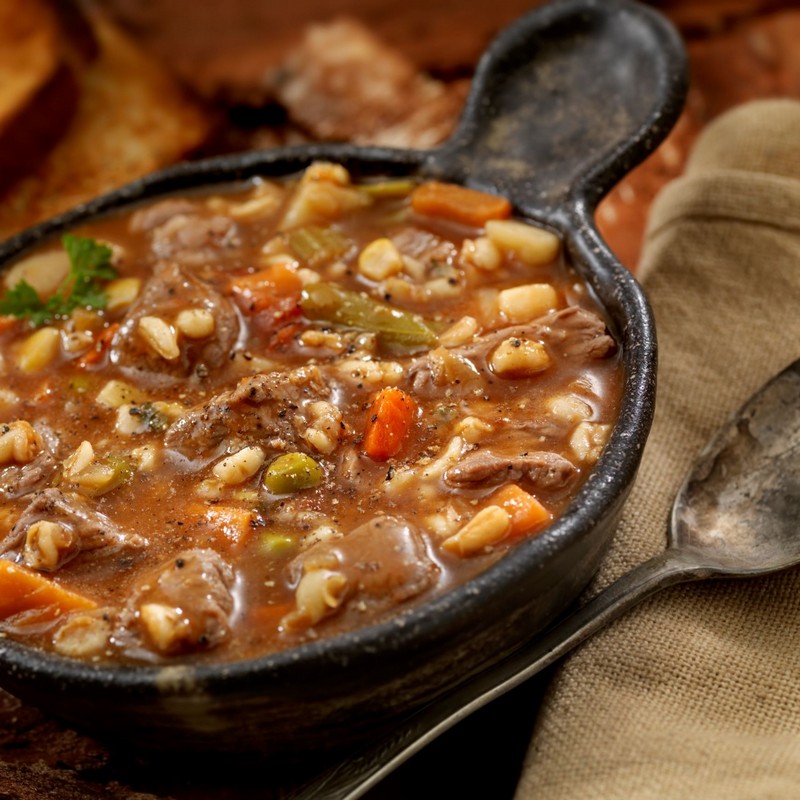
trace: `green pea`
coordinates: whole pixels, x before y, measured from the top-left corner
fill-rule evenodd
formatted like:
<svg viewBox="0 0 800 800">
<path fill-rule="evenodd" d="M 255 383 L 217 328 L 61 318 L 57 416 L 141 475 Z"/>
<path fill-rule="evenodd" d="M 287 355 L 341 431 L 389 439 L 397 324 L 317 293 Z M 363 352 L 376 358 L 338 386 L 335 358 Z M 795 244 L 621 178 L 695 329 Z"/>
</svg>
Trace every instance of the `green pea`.
<svg viewBox="0 0 800 800">
<path fill-rule="evenodd" d="M 279 558 L 289 553 L 295 546 L 295 539 L 288 534 L 274 531 L 269 531 L 262 534 L 260 538 L 260 542 L 261 550 L 266 557 L 273 558 Z"/>
<path fill-rule="evenodd" d="M 263 482 L 266 488 L 274 494 L 287 494 L 314 487 L 320 484 L 324 477 L 324 472 L 321 466 L 311 457 L 302 453 L 295 452 L 282 455 L 275 459 L 264 473 Z"/>
</svg>

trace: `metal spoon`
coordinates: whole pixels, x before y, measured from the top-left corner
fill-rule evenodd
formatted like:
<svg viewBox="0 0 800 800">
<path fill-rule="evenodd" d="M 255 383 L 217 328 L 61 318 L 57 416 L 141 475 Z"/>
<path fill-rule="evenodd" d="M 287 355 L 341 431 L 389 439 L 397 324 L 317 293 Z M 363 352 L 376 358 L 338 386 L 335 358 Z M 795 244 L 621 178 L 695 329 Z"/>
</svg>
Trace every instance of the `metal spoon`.
<svg viewBox="0 0 800 800">
<path fill-rule="evenodd" d="M 748 577 L 777 571 L 800 563 L 800 534 L 796 523 L 800 516 L 800 359 L 760 389 L 707 446 L 688 475 L 673 504 L 667 550 L 629 572 L 539 638 L 533 640 L 506 659 L 399 722 L 392 733 L 317 776 L 289 797 L 293 800 L 356 800 L 447 729 L 545 668 L 646 597 L 663 588 L 690 581 L 714 577 Z"/>
</svg>

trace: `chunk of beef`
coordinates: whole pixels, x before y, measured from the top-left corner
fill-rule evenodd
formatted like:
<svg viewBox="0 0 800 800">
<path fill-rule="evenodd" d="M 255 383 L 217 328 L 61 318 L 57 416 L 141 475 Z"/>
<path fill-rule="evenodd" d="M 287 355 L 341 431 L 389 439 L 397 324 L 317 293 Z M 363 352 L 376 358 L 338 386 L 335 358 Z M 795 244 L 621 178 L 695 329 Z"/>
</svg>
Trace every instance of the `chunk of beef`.
<svg viewBox="0 0 800 800">
<path fill-rule="evenodd" d="M 57 470 L 58 462 L 49 452 L 42 450 L 32 461 L 26 464 L 12 464 L 0 469 L 0 498 L 7 500 L 17 498 L 28 494 L 49 484 Z"/>
<path fill-rule="evenodd" d="M 336 606 L 328 604 L 328 612 L 340 612 L 372 618 L 420 594 L 432 586 L 440 570 L 429 556 L 421 535 L 404 520 L 388 516 L 379 516 L 339 538 L 317 542 L 294 560 L 290 566 L 290 574 L 294 581 L 303 581 L 307 575 L 323 570 L 341 577 Z M 301 628 L 311 626 L 320 619 L 313 594 L 301 598 L 298 590 L 298 606 L 283 620 L 288 628 Z"/>
<path fill-rule="evenodd" d="M 608 333 L 604 321 L 592 312 L 577 306 L 570 307 L 551 312 L 527 324 L 510 326 L 483 335 L 466 345 L 447 349 L 448 358 L 443 360 L 439 347 L 415 359 L 408 368 L 414 391 L 422 396 L 430 396 L 446 385 L 451 396 L 468 393 L 475 385 L 475 377 L 489 372 L 487 361 L 494 349 L 502 342 L 510 338 L 528 339 L 542 342 L 556 357 L 586 359 L 604 358 L 616 351 L 616 343 Z M 469 371 L 475 374 L 470 380 Z"/>
<path fill-rule="evenodd" d="M 542 490 L 557 490 L 565 488 L 577 475 L 577 468 L 567 459 L 555 453 L 544 451 L 527 453 L 522 455 L 500 455 L 489 449 L 481 449 L 468 453 L 454 466 L 446 470 L 443 477 L 447 484 L 457 488 L 472 487 L 480 485 L 491 486 L 524 478 Z"/>
<path fill-rule="evenodd" d="M 304 410 L 310 403 L 330 397 L 330 390 L 317 366 L 307 366 L 284 373 L 276 372 L 259 374 L 242 379 L 233 390 L 222 392 L 203 405 L 193 408 L 170 426 L 165 435 L 165 445 L 189 457 L 207 454 L 227 440 L 268 445 L 274 440 L 272 446 L 278 449 L 288 446 L 309 423 Z"/>
<path fill-rule="evenodd" d="M 568 358 L 604 358 L 615 351 L 616 344 L 613 338 L 609 335 L 604 321 L 594 313 L 578 306 L 569 306 L 563 309 L 550 312 L 527 324 L 506 327 L 480 337 L 467 345 L 453 349 L 454 353 L 476 361 L 484 360 L 503 341 L 509 338 L 529 339 L 541 341 L 557 356 Z"/>
<path fill-rule="evenodd" d="M 138 211 L 131 217 L 130 228 L 131 232 L 146 232 L 150 233 L 152 250 L 157 258 L 175 260 L 186 266 L 195 267 L 218 259 L 221 251 L 234 249 L 240 244 L 237 226 L 233 220 L 222 215 L 208 213 L 202 207 L 187 200 L 169 198 L 163 201 Z"/>
<path fill-rule="evenodd" d="M 17 520 L 6 537 L 0 544 L 0 553 L 18 551 L 27 565 L 39 569 L 53 571 L 82 553 L 100 551 L 103 557 L 123 551 L 140 550 L 148 543 L 143 536 L 120 529 L 111 519 L 88 504 L 82 495 L 63 492 L 56 488 L 48 488 L 36 494 Z"/>
<path fill-rule="evenodd" d="M 137 300 L 129 310 L 113 339 L 109 357 L 132 381 L 146 389 L 172 384 L 194 374 L 205 376 L 225 363 L 236 344 L 240 330 L 239 317 L 233 303 L 210 285 L 170 262 L 158 262 Z M 172 325 L 179 312 L 188 308 L 205 309 L 214 316 L 214 331 L 209 337 L 200 339 L 180 338 L 179 343 L 178 358 L 168 359 L 157 353 L 147 342 L 139 329 L 140 320 L 147 316 L 155 316 Z"/>
<path fill-rule="evenodd" d="M 9 500 L 21 497 L 48 486 L 51 482 L 58 469 L 60 459 L 64 455 L 59 453 L 60 445 L 60 438 L 50 427 L 36 421 L 33 426 L 41 440 L 41 449 L 32 461 L 24 464 L 9 464 L 4 467 L 0 468 L 0 499 Z"/>
<path fill-rule="evenodd" d="M 616 342 L 608 332 L 605 322 L 593 312 L 577 306 L 570 306 L 566 308 L 552 312 L 534 323 L 534 327 L 539 327 L 542 341 L 558 355 L 568 358 L 602 359 L 616 352 Z"/>
<path fill-rule="evenodd" d="M 144 580 L 129 602 L 127 612 L 120 615 L 122 627 L 118 637 L 122 642 L 130 637 L 133 627 L 137 627 L 145 643 L 164 655 L 172 655 L 217 647 L 230 636 L 230 618 L 234 608 L 233 589 L 235 577 L 232 568 L 215 550 L 195 548 L 179 553 L 169 564 L 159 568 L 153 576 Z"/>
<path fill-rule="evenodd" d="M 178 198 L 168 198 L 159 202 L 148 205 L 136 211 L 131 217 L 129 224 L 129 230 L 133 233 L 138 233 L 151 231 L 175 216 L 181 214 L 185 215 L 195 212 L 196 208 L 195 204 L 186 199 Z"/>
<path fill-rule="evenodd" d="M 303 41 L 295 48 L 277 71 L 274 79 L 276 96 L 288 112 L 291 119 L 318 138 L 342 140 L 399 147 L 432 147 L 447 138 L 456 121 L 463 102 L 461 87 L 454 89 L 424 75 L 402 54 L 390 48 L 361 23 L 348 19 L 339 20 L 310 27 Z"/>
</svg>

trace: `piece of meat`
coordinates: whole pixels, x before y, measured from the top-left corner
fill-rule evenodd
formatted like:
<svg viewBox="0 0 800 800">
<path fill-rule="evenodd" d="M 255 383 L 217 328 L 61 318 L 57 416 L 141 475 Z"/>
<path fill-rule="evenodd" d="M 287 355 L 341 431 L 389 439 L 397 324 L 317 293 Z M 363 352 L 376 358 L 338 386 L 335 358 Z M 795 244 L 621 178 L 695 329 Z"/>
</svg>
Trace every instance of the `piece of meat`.
<svg viewBox="0 0 800 800">
<path fill-rule="evenodd" d="M 188 200 L 180 198 L 168 198 L 166 199 L 143 207 L 132 214 L 128 228 L 133 233 L 150 232 L 178 214 L 192 214 L 197 206 Z"/>
<path fill-rule="evenodd" d="M 602 359 L 616 352 L 616 342 L 608 332 L 605 322 L 593 312 L 578 306 L 570 306 L 566 308 L 552 312 L 534 323 L 539 327 L 542 341 L 558 355 L 568 358 Z"/>
<path fill-rule="evenodd" d="M 128 311 L 113 339 L 110 350 L 110 359 L 138 386 L 147 389 L 173 384 L 190 376 L 203 380 L 226 362 L 236 345 L 240 330 L 240 319 L 233 303 L 208 283 L 188 273 L 174 262 L 158 262 L 138 298 Z M 147 316 L 156 317 L 171 325 L 183 309 L 205 309 L 214 316 L 214 331 L 209 337 L 193 340 L 183 337 L 180 341 L 180 354 L 176 359 L 169 360 L 156 353 L 143 338 L 139 329 L 140 320 Z"/>
<path fill-rule="evenodd" d="M 309 423 L 304 410 L 309 404 L 330 397 L 330 390 L 317 366 L 305 366 L 286 373 L 276 372 L 259 374 L 242 379 L 233 390 L 222 392 L 203 405 L 188 410 L 186 414 L 172 424 L 165 434 L 164 444 L 188 457 L 207 454 L 225 441 L 234 440 L 243 443 L 269 445 L 272 440 L 282 441 L 288 446 Z M 272 446 L 281 449 L 277 441 Z"/>
<path fill-rule="evenodd" d="M 552 311 L 526 324 L 506 327 L 479 337 L 469 344 L 451 350 L 455 353 L 476 361 L 485 360 L 495 347 L 508 338 L 517 338 L 541 341 L 558 357 L 573 358 L 584 357 L 593 359 L 606 357 L 615 351 L 616 343 L 607 330 L 605 322 L 593 312 L 578 306 L 569 306 L 563 309 Z"/>
<path fill-rule="evenodd" d="M 439 568 L 428 555 L 421 534 L 405 521 L 391 516 L 378 516 L 341 537 L 316 543 L 294 560 L 289 568 L 292 579 L 297 582 L 305 576 L 318 570 L 325 570 L 343 577 L 339 604 L 329 609 L 330 613 L 344 611 L 371 619 L 420 594 L 432 586 L 439 572 Z M 289 629 L 307 627 L 319 621 L 312 608 L 299 605 L 284 620 Z M 308 606 L 315 605 L 312 598 Z"/>
<path fill-rule="evenodd" d="M 467 345 L 447 349 L 449 363 L 443 360 L 438 348 L 414 359 L 409 366 L 408 372 L 415 393 L 421 396 L 430 396 L 446 385 L 452 397 L 469 393 L 474 386 L 474 380 L 469 380 L 468 372 L 473 371 L 475 377 L 489 374 L 488 358 L 500 343 L 510 338 L 528 339 L 542 342 L 556 357 L 567 358 L 600 359 L 616 351 L 616 343 L 608 333 L 604 321 L 592 312 L 577 306 L 570 307 L 551 312 L 527 324 L 510 326 L 479 336 Z M 454 380 L 454 367 L 459 363 L 464 365 L 458 380 Z"/>
<path fill-rule="evenodd" d="M 177 198 L 169 198 L 141 209 L 132 215 L 128 229 L 134 233 L 146 233 L 150 235 L 152 251 L 157 258 L 175 260 L 186 266 L 198 266 L 217 260 L 220 251 L 233 249 L 239 245 L 238 229 L 233 219 L 220 214 L 212 214 L 189 200 Z"/>
<path fill-rule="evenodd" d="M 60 459 L 64 457 L 64 453 L 60 452 L 61 446 L 59 437 L 54 430 L 40 422 L 35 422 L 33 426 L 41 440 L 42 448 L 33 460 L 24 464 L 10 464 L 0 469 L 0 499 L 9 500 L 18 498 L 49 486 L 58 469 Z"/>
<path fill-rule="evenodd" d="M 559 490 L 565 488 L 576 477 L 578 470 L 569 460 L 555 453 L 542 451 L 510 456 L 498 454 L 487 448 L 473 451 L 464 456 L 456 465 L 446 470 L 443 477 L 447 484 L 456 488 L 474 487 L 479 485 L 488 486 L 525 479 L 541 490 Z"/>
<path fill-rule="evenodd" d="M 233 589 L 235 577 L 232 567 L 214 550 L 197 548 L 181 552 L 166 565 L 159 568 L 154 575 L 144 580 L 129 602 L 127 612 L 120 616 L 122 628 L 118 636 L 121 640 L 129 639 L 133 625 L 137 627 L 145 641 L 161 654 L 172 655 L 217 647 L 230 636 L 230 617 L 234 608 Z"/>
<path fill-rule="evenodd" d="M 346 140 L 364 144 L 381 144 L 387 146 L 427 148 L 440 143 L 452 132 L 463 103 L 462 87 L 449 87 L 420 73 L 412 62 L 377 38 L 368 28 L 353 19 L 338 19 L 329 23 L 311 26 L 299 46 L 295 48 L 274 75 L 273 83 L 276 96 L 288 112 L 290 119 L 320 139 Z"/>
<path fill-rule="evenodd" d="M 49 488 L 35 494 L 0 545 L 0 553 L 19 552 L 27 565 L 51 571 L 59 568 L 82 553 L 102 551 L 101 556 L 109 556 L 123 551 L 140 550 L 147 545 L 146 537 L 120 529 L 110 518 L 88 505 L 82 495 L 63 492 L 56 488 Z M 40 522 L 54 523 L 62 529 L 63 533 L 57 540 L 31 542 L 28 534 L 31 527 Z"/>
<path fill-rule="evenodd" d="M 210 216 L 195 214 L 181 213 L 172 216 L 152 231 L 151 240 L 152 251 L 157 258 L 175 260 L 186 266 L 196 267 L 218 260 L 221 251 L 235 249 L 240 243 L 236 224 L 229 218 L 218 214 Z"/>
<path fill-rule="evenodd" d="M 58 467 L 58 463 L 51 453 L 43 449 L 32 461 L 26 464 L 12 464 L 0 469 L 0 495 L 3 499 L 8 500 L 24 496 L 45 486 L 50 483 Z"/>
</svg>

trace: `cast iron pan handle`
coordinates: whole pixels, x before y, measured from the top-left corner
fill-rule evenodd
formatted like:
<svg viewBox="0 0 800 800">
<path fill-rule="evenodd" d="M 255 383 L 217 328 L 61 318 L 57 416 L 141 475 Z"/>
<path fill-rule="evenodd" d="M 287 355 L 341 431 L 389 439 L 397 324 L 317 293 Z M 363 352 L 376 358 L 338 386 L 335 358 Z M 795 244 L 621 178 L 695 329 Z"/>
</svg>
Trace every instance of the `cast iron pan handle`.
<svg viewBox="0 0 800 800">
<path fill-rule="evenodd" d="M 686 86 L 686 61 L 682 44 L 671 24 L 647 8 L 625 0 L 564 0 L 547 5 L 517 22 L 495 40 L 479 63 L 461 123 L 451 140 L 430 155 L 425 169 L 431 174 L 507 196 L 520 211 L 544 220 L 553 219 L 569 205 L 582 202 L 590 213 L 605 194 L 627 172 L 651 152 L 671 128 L 682 108 Z"/>
</svg>

